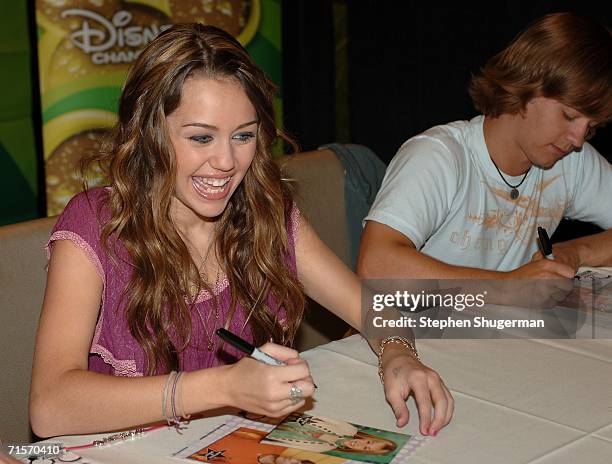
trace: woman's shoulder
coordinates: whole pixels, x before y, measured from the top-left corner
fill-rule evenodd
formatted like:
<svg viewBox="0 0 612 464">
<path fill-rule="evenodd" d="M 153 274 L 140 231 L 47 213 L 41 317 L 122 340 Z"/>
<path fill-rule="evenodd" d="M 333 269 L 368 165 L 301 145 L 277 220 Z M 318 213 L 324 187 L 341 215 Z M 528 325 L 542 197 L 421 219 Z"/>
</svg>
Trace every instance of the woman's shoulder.
<svg viewBox="0 0 612 464">
<path fill-rule="evenodd" d="M 97 187 L 82 191 L 71 198 L 65 208 L 65 210 L 69 208 L 90 208 L 93 206 L 98 206 L 104 204 L 108 198 L 110 190 L 110 187 Z"/>
<path fill-rule="evenodd" d="M 80 192 L 72 197 L 62 212 L 61 217 L 70 216 L 75 216 L 85 218 L 98 217 L 105 211 L 110 189 L 106 187 L 97 187 Z"/>
<path fill-rule="evenodd" d="M 109 193 L 109 188 L 100 187 L 87 190 L 79 193 L 70 200 L 60 215 L 53 230 L 72 229 L 98 229 L 109 217 L 106 203 Z"/>
<path fill-rule="evenodd" d="M 101 233 L 104 217 L 109 217 L 104 211 L 105 200 L 108 196 L 108 191 L 104 188 L 95 188 L 77 194 L 70 200 L 56 222 L 46 246 L 47 254 L 50 258 L 54 242 L 61 240 L 71 241 L 76 247 L 82 250 L 94 265 L 100 276 L 104 281 L 104 254 L 100 242 Z"/>
</svg>

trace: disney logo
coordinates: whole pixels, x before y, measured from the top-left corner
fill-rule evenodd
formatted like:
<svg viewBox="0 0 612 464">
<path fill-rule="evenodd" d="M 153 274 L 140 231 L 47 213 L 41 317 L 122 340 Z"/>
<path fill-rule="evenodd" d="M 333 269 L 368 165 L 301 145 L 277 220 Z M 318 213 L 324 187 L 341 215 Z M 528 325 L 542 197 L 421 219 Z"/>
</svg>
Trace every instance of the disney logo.
<svg viewBox="0 0 612 464">
<path fill-rule="evenodd" d="M 115 46 L 136 48 L 146 44 L 153 40 L 159 33 L 172 25 L 158 27 L 155 23 L 148 27 L 136 26 L 128 26 L 132 19 L 132 13 L 124 10 L 117 11 L 110 20 L 95 12 L 77 8 L 64 10 L 61 14 L 62 18 L 73 16 L 85 18 L 82 22 L 81 28 L 69 35 L 73 44 L 88 54 L 107 50 Z"/>
</svg>

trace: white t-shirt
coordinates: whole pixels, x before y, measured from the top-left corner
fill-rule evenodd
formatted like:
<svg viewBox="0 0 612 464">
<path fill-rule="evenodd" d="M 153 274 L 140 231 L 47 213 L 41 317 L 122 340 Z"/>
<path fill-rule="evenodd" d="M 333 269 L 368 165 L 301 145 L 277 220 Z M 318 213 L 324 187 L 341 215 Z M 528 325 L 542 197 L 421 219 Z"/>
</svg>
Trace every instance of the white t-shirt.
<svg viewBox="0 0 612 464">
<path fill-rule="evenodd" d="M 449 264 L 503 271 L 512 270 L 528 262 L 537 250 L 537 226 L 543 226 L 551 236 L 563 217 L 594 223 L 605 229 L 612 227 L 612 166 L 590 144 L 585 143 L 581 151 L 571 153 L 548 170 L 532 167 L 519 189 L 520 195 L 515 201 L 510 198 L 510 189 L 502 180 L 490 158 L 483 135 L 483 115 L 468 121 L 459 121 L 429 129 L 404 143 L 390 164 L 375 202 L 365 219 L 388 225 L 408 237 L 421 252 Z M 523 175 L 513 177 L 504 175 L 509 184 L 516 185 L 523 179 Z"/>
</svg>

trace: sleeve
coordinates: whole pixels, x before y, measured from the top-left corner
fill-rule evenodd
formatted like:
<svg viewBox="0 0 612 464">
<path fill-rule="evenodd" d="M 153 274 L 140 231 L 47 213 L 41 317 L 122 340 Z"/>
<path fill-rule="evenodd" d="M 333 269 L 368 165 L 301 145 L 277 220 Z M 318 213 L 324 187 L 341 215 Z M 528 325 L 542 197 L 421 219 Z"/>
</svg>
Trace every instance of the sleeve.
<svg viewBox="0 0 612 464">
<path fill-rule="evenodd" d="M 53 244 L 59 240 L 68 240 L 74 243 L 86 256 L 96 269 L 101 278 L 105 282 L 103 260 L 104 254 L 100 242 L 101 222 L 99 218 L 98 206 L 100 198 L 100 191 L 92 191 L 88 193 L 84 192 L 77 195 L 71 199 L 60 216 L 53 229 L 50 237 L 45 247 L 49 259 L 53 250 Z"/>
<path fill-rule="evenodd" d="M 440 227 L 450 211 L 450 207 L 458 189 L 461 167 L 456 157 L 442 141 L 428 136 L 418 136 L 406 142 L 400 149 L 389 165 L 380 190 L 364 222 L 370 220 L 384 224 L 398 231 L 410 239 L 419 250 L 430 236 Z"/>
<path fill-rule="evenodd" d="M 577 153 L 575 166 L 571 168 L 574 178 L 571 184 L 571 200 L 565 214 L 572 219 L 593 223 L 605 229 L 612 228 L 612 209 L 609 202 L 612 197 L 612 165 L 594 148 L 586 142 L 581 153 Z"/>
</svg>

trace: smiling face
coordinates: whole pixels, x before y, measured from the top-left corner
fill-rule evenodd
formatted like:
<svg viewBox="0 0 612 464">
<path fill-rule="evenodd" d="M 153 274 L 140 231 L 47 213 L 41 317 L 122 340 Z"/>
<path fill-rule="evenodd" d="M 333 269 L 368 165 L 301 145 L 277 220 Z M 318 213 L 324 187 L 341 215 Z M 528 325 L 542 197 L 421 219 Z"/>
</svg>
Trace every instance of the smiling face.
<svg viewBox="0 0 612 464">
<path fill-rule="evenodd" d="M 261 464 L 303 464 L 307 461 L 275 454 L 267 454 L 258 456 L 258 463 Z M 306 462 L 311 462 L 310 460 Z"/>
<path fill-rule="evenodd" d="M 388 450 L 388 442 L 371 438 L 354 438 L 344 441 L 343 443 L 345 447 L 353 450 L 370 452 L 379 453 Z"/>
<path fill-rule="evenodd" d="M 556 100 L 543 97 L 535 97 L 527 103 L 525 110 L 516 117 L 517 127 L 516 140 L 524 158 L 532 165 L 545 169 L 551 168 L 556 162 L 574 150 L 579 150 L 596 122 L 576 110 Z"/>
<path fill-rule="evenodd" d="M 212 78 L 196 76 L 187 79 L 183 86 L 180 104 L 175 111 L 166 117 L 167 126 L 176 157 L 176 180 L 172 211 L 173 218 L 180 223 L 190 222 L 197 218 L 212 219 L 223 213 L 231 196 L 239 185 L 247 172 L 255 155 L 258 122 L 256 112 L 242 87 L 237 81 L 230 78 Z"/>
</svg>

